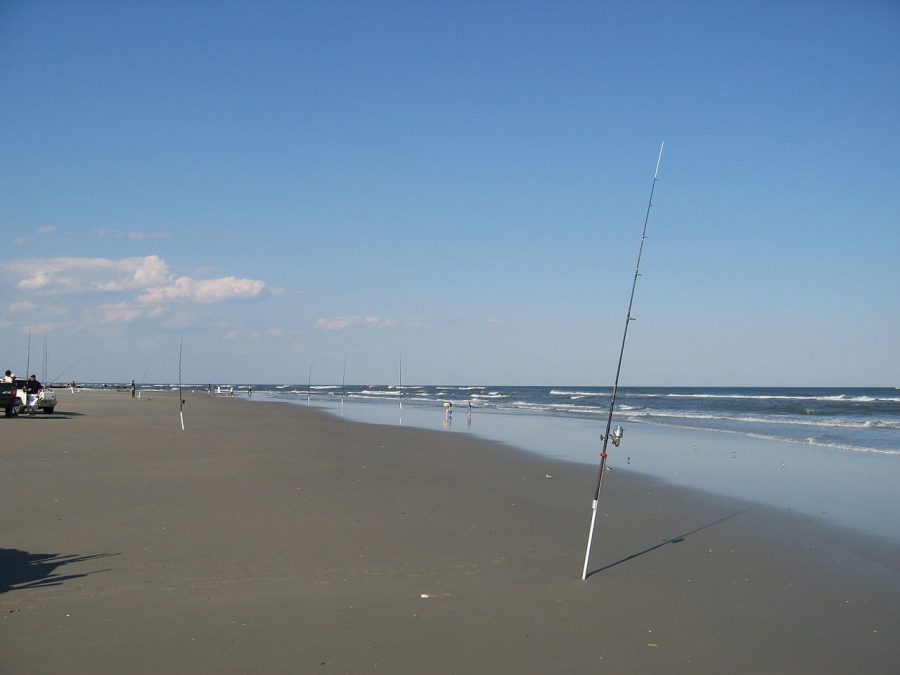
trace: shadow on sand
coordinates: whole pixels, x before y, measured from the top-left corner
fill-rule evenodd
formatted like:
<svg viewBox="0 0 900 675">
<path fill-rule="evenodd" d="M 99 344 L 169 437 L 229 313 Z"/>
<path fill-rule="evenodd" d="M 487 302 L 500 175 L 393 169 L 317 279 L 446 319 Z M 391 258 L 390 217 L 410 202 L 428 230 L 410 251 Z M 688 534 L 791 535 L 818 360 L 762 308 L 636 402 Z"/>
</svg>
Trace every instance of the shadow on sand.
<svg viewBox="0 0 900 675">
<path fill-rule="evenodd" d="M 55 420 L 62 420 L 84 415 L 84 413 L 57 410 L 52 414 L 37 413 L 32 415 L 28 413 L 20 413 L 14 417 L 16 418 L 42 420 L 48 421 Z"/>
<path fill-rule="evenodd" d="M 723 517 L 666 540 L 614 562 L 589 572 L 586 577 L 587 578 L 644 555 L 652 552 L 670 544 L 676 544 L 680 543 L 690 536 L 703 530 L 725 522 L 731 519 L 739 516 L 757 507 L 757 505 L 753 505 Z"/>
<path fill-rule="evenodd" d="M 63 555 L 52 553 L 30 553 L 22 550 L 0 548 L 0 594 L 10 591 L 56 586 L 73 579 L 82 578 L 94 573 L 109 571 L 109 568 L 80 574 L 56 575 L 57 568 L 70 564 L 119 555 L 106 553 L 85 556 Z"/>
</svg>

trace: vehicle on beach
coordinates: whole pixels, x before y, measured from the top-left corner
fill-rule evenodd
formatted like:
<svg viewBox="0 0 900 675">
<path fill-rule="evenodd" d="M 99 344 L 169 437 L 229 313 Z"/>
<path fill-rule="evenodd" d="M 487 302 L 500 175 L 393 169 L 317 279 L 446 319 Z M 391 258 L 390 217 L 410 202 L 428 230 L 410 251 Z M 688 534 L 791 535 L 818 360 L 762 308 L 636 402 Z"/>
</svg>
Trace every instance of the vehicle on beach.
<svg viewBox="0 0 900 675">
<path fill-rule="evenodd" d="M 57 404 L 57 398 L 54 391 L 44 388 L 36 395 L 29 396 L 26 391 L 26 387 L 27 381 L 23 379 L 16 379 L 15 384 L 16 392 L 15 396 L 16 400 L 16 412 L 19 414 L 34 413 L 38 410 L 42 410 L 46 414 L 52 414 Z"/>
<path fill-rule="evenodd" d="M 4 381 L 0 383 L 0 408 L 3 408 L 6 416 L 12 416 L 16 414 L 18 401 L 17 394 L 16 383 Z"/>
</svg>

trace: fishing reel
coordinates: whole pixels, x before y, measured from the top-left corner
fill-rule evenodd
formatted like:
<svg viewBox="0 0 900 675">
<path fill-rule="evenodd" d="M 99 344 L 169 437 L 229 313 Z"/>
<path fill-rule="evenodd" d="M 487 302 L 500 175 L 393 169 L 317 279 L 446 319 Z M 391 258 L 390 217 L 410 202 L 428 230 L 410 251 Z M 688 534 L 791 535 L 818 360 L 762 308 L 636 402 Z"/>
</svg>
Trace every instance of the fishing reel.
<svg viewBox="0 0 900 675">
<path fill-rule="evenodd" d="M 621 425 L 617 425 L 615 429 L 611 433 L 608 440 L 611 440 L 614 446 L 618 447 L 620 443 L 624 433 L 624 429 Z"/>
</svg>

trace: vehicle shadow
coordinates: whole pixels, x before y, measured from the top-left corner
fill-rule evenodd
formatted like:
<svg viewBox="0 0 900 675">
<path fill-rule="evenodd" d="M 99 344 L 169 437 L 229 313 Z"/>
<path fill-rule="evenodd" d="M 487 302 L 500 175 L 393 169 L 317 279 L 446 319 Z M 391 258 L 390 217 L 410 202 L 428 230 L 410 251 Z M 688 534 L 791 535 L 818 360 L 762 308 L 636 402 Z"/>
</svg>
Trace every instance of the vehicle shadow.
<svg viewBox="0 0 900 675">
<path fill-rule="evenodd" d="M 0 548 L 0 594 L 10 591 L 42 588 L 60 585 L 69 580 L 81 578 L 101 572 L 110 571 L 110 568 L 77 574 L 58 575 L 55 570 L 66 565 L 119 555 L 118 553 L 104 553 L 84 556 L 66 555 L 55 553 L 32 553 L 16 549 L 8 549 Z"/>
<path fill-rule="evenodd" d="M 31 415 L 27 413 L 20 413 L 14 417 L 17 418 L 23 418 L 25 419 L 30 418 L 46 420 L 61 419 L 68 419 L 72 417 L 83 416 L 84 413 L 65 411 L 59 410 L 61 411 L 55 411 L 52 414 L 38 413 Z"/>
<path fill-rule="evenodd" d="M 703 530 L 725 522 L 755 509 L 759 505 L 752 505 L 750 506 L 705 524 L 630 555 L 617 561 L 605 565 L 588 573 L 585 578 L 588 578 L 594 575 L 605 571 L 671 544 L 677 544 L 683 542 L 686 538 Z"/>
</svg>

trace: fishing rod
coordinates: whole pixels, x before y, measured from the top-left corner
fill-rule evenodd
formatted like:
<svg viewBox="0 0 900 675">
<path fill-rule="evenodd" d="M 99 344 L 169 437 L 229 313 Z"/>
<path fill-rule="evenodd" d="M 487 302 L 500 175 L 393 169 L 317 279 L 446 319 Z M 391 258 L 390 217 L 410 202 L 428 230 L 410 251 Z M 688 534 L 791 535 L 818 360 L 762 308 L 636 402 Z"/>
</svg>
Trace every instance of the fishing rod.
<svg viewBox="0 0 900 675">
<path fill-rule="evenodd" d="M 182 391 L 182 364 L 183 342 L 183 335 L 180 340 L 178 368 L 178 383 L 179 399 L 180 419 L 182 431 L 186 430 L 185 429 L 183 410 L 184 401 Z"/>
<path fill-rule="evenodd" d="M 30 364 L 31 342 L 31 324 L 29 321 L 28 332 L 28 340 L 27 357 L 25 378 L 28 379 L 30 372 Z"/>
<path fill-rule="evenodd" d="M 342 380 L 341 391 L 341 414 L 343 417 L 344 409 L 345 386 L 347 363 L 347 358 L 345 355 L 344 363 Z"/>
<path fill-rule="evenodd" d="M 43 344 L 42 367 L 42 374 L 41 381 L 46 383 L 47 363 L 47 351 L 48 345 L 46 328 L 43 334 Z"/>
<path fill-rule="evenodd" d="M 59 381 L 62 376 L 73 367 L 86 358 L 87 357 L 81 357 L 72 363 L 61 372 L 54 378 L 50 382 L 51 384 Z"/>
<path fill-rule="evenodd" d="M 618 447 L 623 435 L 622 425 L 617 425 L 615 430 L 611 432 L 612 421 L 615 405 L 629 323 L 635 319 L 631 316 L 637 281 L 640 274 L 640 266 L 644 243 L 647 238 L 647 229 L 653 197 L 656 185 L 665 142 L 662 140 L 659 152 L 650 192 L 637 259 L 627 312 L 614 384 L 612 390 L 611 399 L 601 455 L 601 460 L 592 506 L 592 513 L 583 568 L 582 579 L 586 579 L 601 487 L 606 466 L 608 442 L 612 440 L 614 446 Z"/>
</svg>

